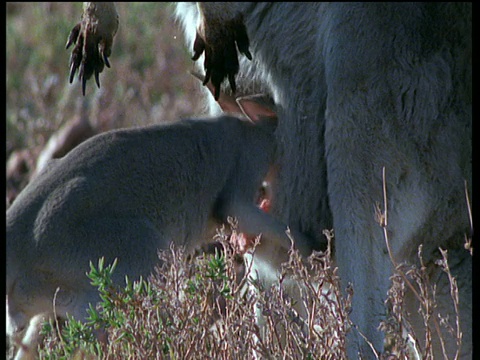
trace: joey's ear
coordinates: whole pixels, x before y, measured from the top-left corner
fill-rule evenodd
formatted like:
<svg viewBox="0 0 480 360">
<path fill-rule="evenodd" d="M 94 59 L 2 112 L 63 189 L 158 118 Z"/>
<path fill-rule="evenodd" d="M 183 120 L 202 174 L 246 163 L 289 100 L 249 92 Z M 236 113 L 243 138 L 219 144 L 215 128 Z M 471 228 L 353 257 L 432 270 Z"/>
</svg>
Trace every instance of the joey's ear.
<svg viewBox="0 0 480 360">
<path fill-rule="evenodd" d="M 255 95 L 251 95 L 237 98 L 236 101 L 244 114 L 253 122 L 258 122 L 262 119 L 269 119 L 269 122 L 276 124 L 277 116 L 275 106 L 272 99 L 268 96 L 264 94 L 259 94 Z"/>
<path fill-rule="evenodd" d="M 232 96 L 228 95 L 223 92 L 220 92 L 218 103 L 224 113 L 228 113 L 236 115 L 241 115 L 245 116 L 253 122 L 259 122 L 260 119 L 265 118 L 270 118 L 269 122 L 272 123 L 277 120 L 275 104 L 271 98 L 265 94 L 247 95 L 236 99 Z M 195 71 L 191 71 L 190 74 L 196 78 L 203 82 L 204 76 Z M 213 96 L 214 94 L 214 88 L 210 81 L 206 85 Z"/>
<path fill-rule="evenodd" d="M 220 91 L 219 99 L 217 101 L 223 112 L 238 115 L 243 115 L 243 111 L 239 105 L 235 100 L 235 98 Z M 190 71 L 191 75 L 203 82 L 204 76 L 194 71 Z M 213 96 L 214 94 L 214 88 L 210 80 L 205 86 L 207 87 Z"/>
</svg>

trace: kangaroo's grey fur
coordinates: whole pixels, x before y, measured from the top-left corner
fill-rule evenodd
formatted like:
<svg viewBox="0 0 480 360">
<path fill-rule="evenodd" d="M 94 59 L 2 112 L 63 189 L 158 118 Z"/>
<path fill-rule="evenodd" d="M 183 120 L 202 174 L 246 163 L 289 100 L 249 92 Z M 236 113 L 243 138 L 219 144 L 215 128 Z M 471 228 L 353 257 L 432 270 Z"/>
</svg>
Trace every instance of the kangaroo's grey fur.
<svg viewBox="0 0 480 360">
<path fill-rule="evenodd" d="M 472 343 L 471 330 L 471 255 L 462 248 L 464 236 L 470 229 L 465 195 L 465 180 L 471 196 L 472 152 L 471 3 L 276 3 L 223 3 L 224 11 L 218 10 L 216 21 L 208 24 L 208 18 L 200 18 L 198 9 L 207 8 L 210 3 L 178 3 L 176 12 L 185 30 L 188 46 L 192 50 L 198 24 L 221 26 L 218 17 L 241 14 L 249 37 L 252 62 L 241 56 L 237 88 L 255 87 L 268 90 L 275 100 L 279 122 L 276 135 L 279 146 L 280 166 L 272 211 L 287 223 L 322 242 L 322 229 L 334 227 L 336 259 L 344 286 L 351 282 L 355 290 L 351 319 L 380 352 L 383 348 L 383 336 L 377 327 L 385 315 L 384 303 L 393 269 L 382 230 L 375 218 L 375 203 L 383 204 L 382 167 L 386 167 L 386 184 L 388 200 L 388 234 L 395 262 L 417 263 L 417 245 L 424 243 L 423 253 L 426 264 L 438 257 L 438 247 L 449 248 L 453 274 L 460 279 L 460 322 L 463 333 L 463 356 L 471 356 Z M 370 347 L 353 329 L 349 335 L 348 357 L 355 358 L 359 352 L 366 358 L 373 357 Z M 438 296 L 439 303 L 454 317 L 449 291 L 442 291 Z M 430 280 L 447 290 L 446 275 L 440 272 Z M 452 356 L 456 344 L 449 342 L 447 346 L 448 355 Z M 211 101 L 212 113 L 218 112 L 217 104 Z"/>
</svg>

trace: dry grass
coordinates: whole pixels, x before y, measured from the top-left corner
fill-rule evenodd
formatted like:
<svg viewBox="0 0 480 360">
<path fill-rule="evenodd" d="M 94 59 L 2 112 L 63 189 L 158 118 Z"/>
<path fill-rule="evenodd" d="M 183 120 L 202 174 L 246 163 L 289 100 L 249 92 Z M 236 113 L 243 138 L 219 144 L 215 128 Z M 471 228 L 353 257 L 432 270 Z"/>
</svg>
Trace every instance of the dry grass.
<svg viewBox="0 0 480 360">
<path fill-rule="evenodd" d="M 101 303 L 97 308 L 95 320 L 85 327 L 72 320 L 62 331 L 54 323 L 46 327 L 48 335 L 41 349 L 41 358 L 56 358 L 76 356 L 83 358 L 89 357 L 107 359 L 131 358 L 158 359 L 249 359 L 257 357 L 264 359 L 297 359 L 342 358 L 345 351 L 345 336 L 348 320 L 349 299 L 344 300 L 340 293 L 335 269 L 331 267 L 330 253 L 312 255 L 306 264 L 302 263 L 297 253 L 293 250 L 290 262 L 285 264 L 279 281 L 270 286 L 254 280 L 246 280 L 251 270 L 247 269 L 247 277 L 237 278 L 237 270 L 233 255 L 227 246 L 225 255 L 209 254 L 191 259 L 179 248 L 172 246 L 170 250 L 160 253 L 161 265 L 148 282 L 138 282 L 118 292 L 107 287 L 102 294 L 107 294 L 108 300 Z M 297 315 L 294 302 L 285 289 L 288 277 L 293 277 L 298 282 L 309 321 L 305 321 Z M 99 342 L 92 336 L 93 330 L 98 325 L 104 327 L 108 338 L 107 342 Z M 259 326 L 256 320 L 256 313 L 261 313 L 265 326 Z M 224 237 L 221 241 L 226 244 L 228 239 Z M 93 275 L 92 279 L 102 278 Z"/>
<path fill-rule="evenodd" d="M 269 285 L 250 277 L 251 269 L 245 269 L 245 277 L 239 276 L 238 259 L 228 246 L 228 236 L 220 231 L 219 240 L 224 246 L 224 254 L 205 254 L 193 258 L 174 246 L 160 253 L 160 265 L 148 280 L 129 283 L 121 290 L 109 286 L 109 278 L 104 266 L 100 265 L 91 276 L 104 299 L 91 314 L 91 319 L 86 325 L 71 319 L 65 326 L 61 323 L 44 324 L 46 337 L 39 349 L 40 359 L 125 359 L 129 358 L 156 359 L 341 359 L 346 358 L 346 335 L 354 326 L 348 318 L 354 293 L 351 287 L 342 293 L 337 272 L 328 249 L 325 253 L 315 253 L 303 262 L 296 251 L 292 250 L 289 263 L 284 263 L 279 280 Z M 436 336 L 437 326 L 448 328 L 448 335 L 462 343 L 457 316 L 449 320 L 441 316 L 445 320 L 442 324 L 436 323 L 435 290 L 429 282 L 425 267 L 417 268 L 398 264 L 386 302 L 388 318 L 380 325 L 388 339 L 385 354 L 374 354 L 377 359 L 433 359 L 431 339 Z M 409 324 L 409 316 L 404 308 L 405 287 L 412 287 L 419 297 L 419 307 L 427 328 L 424 334 L 413 334 Z M 290 294 L 298 290 L 306 313 L 299 317 L 298 307 Z M 452 299 L 458 306 L 458 291 L 452 277 Z M 439 265 L 451 277 L 445 253 Z M 100 333 L 108 341 L 99 341 L 93 334 L 103 328 Z M 324 232 L 330 243 L 333 239 L 331 232 Z"/>
</svg>

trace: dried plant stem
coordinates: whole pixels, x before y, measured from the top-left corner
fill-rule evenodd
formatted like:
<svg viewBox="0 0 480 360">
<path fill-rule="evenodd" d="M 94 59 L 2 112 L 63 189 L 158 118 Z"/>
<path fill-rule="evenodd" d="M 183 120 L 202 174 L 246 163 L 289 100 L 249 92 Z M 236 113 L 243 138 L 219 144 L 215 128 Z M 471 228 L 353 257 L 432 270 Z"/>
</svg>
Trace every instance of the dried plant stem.
<svg viewBox="0 0 480 360">
<path fill-rule="evenodd" d="M 458 359 L 460 355 L 463 333 L 462 335 L 461 329 L 459 309 L 459 299 L 458 288 L 456 280 L 452 275 L 448 264 L 447 251 L 443 249 L 439 248 L 443 258 L 442 265 L 443 269 L 446 273 L 448 277 L 450 285 L 450 292 L 454 307 L 455 312 L 456 324 L 456 328 L 457 350 L 454 359 Z M 443 341 L 442 344 L 443 347 Z"/>
<path fill-rule="evenodd" d="M 384 208 L 383 213 L 379 213 L 380 224 L 382 228 L 389 256 L 392 263 L 394 267 L 399 273 L 407 285 L 412 291 L 417 299 L 421 302 L 421 297 L 411 283 L 407 278 L 403 271 L 400 271 L 399 267 L 397 263 L 394 258 L 390 245 L 389 240 L 387 229 L 388 221 L 387 191 L 386 180 L 386 170 L 384 166 L 382 169 L 382 180 L 383 194 Z"/>
<path fill-rule="evenodd" d="M 377 207 L 377 219 L 383 230 L 384 237 L 390 259 L 396 271 L 401 277 L 405 283 L 410 289 L 423 308 L 424 308 L 427 315 L 430 313 L 430 307 L 427 300 L 420 295 L 397 263 L 391 249 L 387 230 L 388 220 L 387 192 L 386 179 L 386 171 L 384 166 L 382 169 L 382 176 L 383 196 L 384 208 L 382 213 Z M 454 305 L 456 320 L 456 335 L 458 347 L 456 352 L 455 359 L 458 359 L 460 353 L 462 334 L 460 330 L 458 302 L 458 293 L 455 279 L 452 275 L 448 266 L 446 253 L 446 250 L 439 249 L 443 257 L 443 269 L 447 274 L 449 279 L 451 295 Z M 440 326 L 436 317 L 431 317 L 441 346 L 444 359 L 448 359 L 444 339 L 441 332 Z M 471 212 L 470 203 L 467 190 L 467 185 L 465 182 L 465 189 L 467 202 L 469 211 L 470 220 L 471 222 Z M 419 249 L 419 259 L 421 263 L 421 268 L 426 269 L 421 257 L 421 246 Z M 426 281 L 425 290 L 431 288 L 427 278 L 423 280 Z M 428 349 L 429 340 L 431 337 L 427 335 L 426 346 Z M 428 320 L 424 323 L 428 330 Z M 426 292 L 424 296 L 429 296 Z"/>
<path fill-rule="evenodd" d="M 60 290 L 60 287 L 57 287 L 54 295 L 53 302 L 53 311 L 56 329 L 57 333 L 61 343 L 65 348 L 65 342 L 62 336 L 62 335 L 59 323 L 58 318 L 56 311 L 56 301 L 57 295 Z"/>
</svg>

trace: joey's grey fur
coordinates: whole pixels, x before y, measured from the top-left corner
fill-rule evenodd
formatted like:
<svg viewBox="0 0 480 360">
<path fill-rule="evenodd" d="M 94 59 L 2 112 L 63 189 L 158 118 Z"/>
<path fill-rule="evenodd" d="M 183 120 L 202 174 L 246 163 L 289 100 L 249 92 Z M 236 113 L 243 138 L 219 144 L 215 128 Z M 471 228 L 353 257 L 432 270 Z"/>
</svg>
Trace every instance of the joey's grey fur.
<svg viewBox="0 0 480 360">
<path fill-rule="evenodd" d="M 107 264 L 118 258 L 118 264 L 113 276 L 114 284 L 123 285 L 125 274 L 133 281 L 140 276 L 147 277 L 158 262 L 157 249 L 166 249 L 172 241 L 191 250 L 199 246 L 211 232 L 212 225 L 227 221 L 228 216 L 237 217 L 240 231 L 251 234 L 264 234 L 266 247 L 283 248 L 282 259 L 286 260 L 291 243 L 285 232 L 285 226 L 258 208 L 254 201 L 257 192 L 274 159 L 275 148 L 274 131 L 276 124 L 275 119 L 261 119 L 254 123 L 231 116 L 224 116 L 212 119 L 184 120 L 177 123 L 140 128 L 115 130 L 98 135 L 84 142 L 62 158 L 52 160 L 47 166 L 19 195 L 8 210 L 6 216 L 7 297 L 10 332 L 16 334 L 27 328 L 30 321 L 38 327 L 38 318 L 52 316 L 54 291 L 59 288 L 56 300 L 56 314 L 64 319 L 66 312 L 78 319 L 85 319 L 88 303 L 94 304 L 99 300 L 98 293 L 86 276 L 91 260 L 94 264 L 102 256 Z"/>
<path fill-rule="evenodd" d="M 428 265 L 438 258 L 438 246 L 449 249 L 453 274 L 458 277 L 460 290 L 460 323 L 463 333 L 462 357 L 471 357 L 472 343 L 471 255 L 461 247 L 470 227 L 465 196 L 465 180 L 471 196 L 472 150 L 471 3 L 276 3 L 178 3 L 176 12 L 185 29 L 188 46 L 192 49 L 198 28 L 206 43 L 213 48 L 232 18 L 243 20 L 249 40 L 250 60 L 240 55 L 240 71 L 236 79 L 237 88 L 257 87 L 268 90 L 275 100 L 279 122 L 276 135 L 279 146 L 279 170 L 272 211 L 286 223 L 317 239 L 317 247 L 322 241 L 322 229 L 334 227 L 335 233 L 335 256 L 344 287 L 351 281 L 355 290 L 351 319 L 378 350 L 383 351 L 383 335 L 377 327 L 385 315 L 384 303 L 393 269 L 382 230 L 375 218 L 375 205 L 383 204 L 382 167 L 386 167 L 386 183 L 388 202 L 388 234 L 395 262 L 417 263 L 417 246 L 423 243 L 423 257 Z M 439 307 L 454 318 L 446 275 L 433 269 L 430 281 L 439 285 Z M 365 359 L 373 356 L 371 350 L 355 329 L 349 332 L 348 356 L 355 359 L 359 351 Z M 453 357 L 455 341 L 447 341 L 447 354 Z M 442 356 L 437 341 L 434 355 Z M 235 70 L 219 63 L 221 71 Z M 212 112 L 218 111 L 212 97 Z M 246 53 L 244 40 L 240 50 Z M 212 75 L 212 83 L 220 78 Z"/>
</svg>

